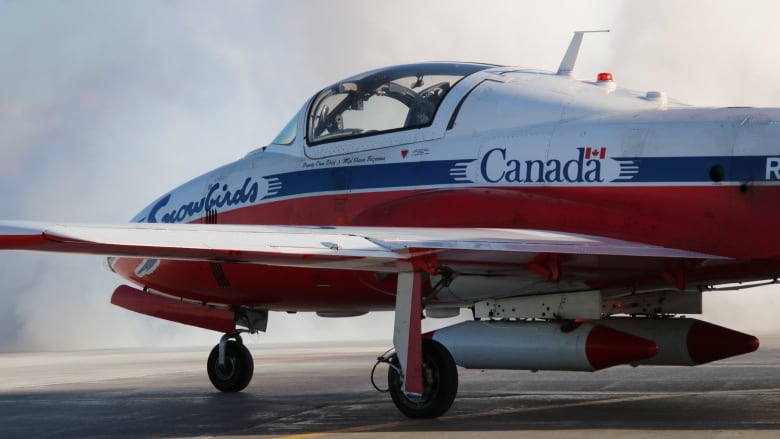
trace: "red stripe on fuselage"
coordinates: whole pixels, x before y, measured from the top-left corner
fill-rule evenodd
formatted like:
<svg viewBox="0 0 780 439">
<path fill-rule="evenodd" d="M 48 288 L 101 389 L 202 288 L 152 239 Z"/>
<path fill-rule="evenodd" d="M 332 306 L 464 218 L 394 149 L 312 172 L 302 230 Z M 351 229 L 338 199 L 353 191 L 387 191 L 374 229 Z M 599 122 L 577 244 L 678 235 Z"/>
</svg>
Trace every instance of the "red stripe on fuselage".
<svg viewBox="0 0 780 439">
<path fill-rule="evenodd" d="M 220 213 L 218 221 L 222 223 L 292 225 L 348 225 L 371 226 L 524 228 L 596 235 L 741 259 L 771 258 L 778 255 L 780 236 L 776 231 L 777 219 L 780 215 L 780 186 L 755 186 L 744 192 L 734 186 L 635 186 L 631 187 L 585 187 L 471 188 L 359 193 L 299 198 L 267 203 Z"/>
</svg>

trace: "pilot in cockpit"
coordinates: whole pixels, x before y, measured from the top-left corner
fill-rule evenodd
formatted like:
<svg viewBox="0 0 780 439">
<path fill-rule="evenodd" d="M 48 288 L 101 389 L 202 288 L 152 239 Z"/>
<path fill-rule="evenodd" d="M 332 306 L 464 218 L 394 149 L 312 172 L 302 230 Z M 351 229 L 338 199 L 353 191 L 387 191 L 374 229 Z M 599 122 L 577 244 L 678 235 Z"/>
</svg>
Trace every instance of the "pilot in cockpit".
<svg viewBox="0 0 780 439">
<path fill-rule="evenodd" d="M 335 133 L 344 129 L 342 114 L 330 115 L 330 109 L 326 104 L 320 112 L 317 131 L 319 135 L 325 134 L 326 130 L 328 135 Z"/>
</svg>

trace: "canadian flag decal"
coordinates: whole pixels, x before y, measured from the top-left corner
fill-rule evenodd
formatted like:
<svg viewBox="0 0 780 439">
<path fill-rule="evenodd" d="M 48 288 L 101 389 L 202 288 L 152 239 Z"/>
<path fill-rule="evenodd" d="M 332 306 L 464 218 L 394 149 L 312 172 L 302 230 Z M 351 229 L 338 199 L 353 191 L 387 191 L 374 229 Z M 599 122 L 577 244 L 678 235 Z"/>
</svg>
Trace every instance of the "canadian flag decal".
<svg viewBox="0 0 780 439">
<path fill-rule="evenodd" d="M 606 147 L 597 148 L 593 147 L 585 147 L 585 159 L 597 158 L 598 159 L 606 159 Z"/>
</svg>

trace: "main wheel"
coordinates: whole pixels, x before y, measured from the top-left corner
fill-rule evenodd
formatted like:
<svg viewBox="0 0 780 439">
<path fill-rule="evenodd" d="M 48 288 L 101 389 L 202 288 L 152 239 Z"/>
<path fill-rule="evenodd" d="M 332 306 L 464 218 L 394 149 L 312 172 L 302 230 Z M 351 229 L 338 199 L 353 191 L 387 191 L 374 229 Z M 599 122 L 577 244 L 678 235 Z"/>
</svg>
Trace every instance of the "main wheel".
<svg viewBox="0 0 780 439">
<path fill-rule="evenodd" d="M 406 394 L 403 390 L 403 379 L 393 366 L 388 370 L 388 387 L 393 401 L 397 408 L 405 415 L 411 418 L 435 418 L 445 413 L 451 406 L 457 393 L 458 379 L 456 365 L 448 350 L 437 341 L 425 339 L 422 344 L 423 376 L 423 393 L 421 397 Z M 395 354 L 390 360 L 391 364 L 397 367 L 400 362 Z"/>
<path fill-rule="evenodd" d="M 214 387 L 223 392 L 238 392 L 244 389 L 252 379 L 254 367 L 253 363 L 253 359 L 249 351 L 242 343 L 232 340 L 228 340 L 226 345 L 225 354 L 225 363 L 223 367 L 219 366 L 219 344 L 212 349 L 207 361 L 207 370 L 209 378 Z"/>
</svg>

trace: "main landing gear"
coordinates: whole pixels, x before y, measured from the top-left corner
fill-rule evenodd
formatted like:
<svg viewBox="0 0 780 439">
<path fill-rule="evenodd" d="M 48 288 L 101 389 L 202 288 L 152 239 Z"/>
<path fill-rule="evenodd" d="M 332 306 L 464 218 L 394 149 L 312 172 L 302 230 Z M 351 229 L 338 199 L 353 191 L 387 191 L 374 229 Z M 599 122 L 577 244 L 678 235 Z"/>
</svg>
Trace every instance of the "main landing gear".
<svg viewBox="0 0 780 439">
<path fill-rule="evenodd" d="M 403 414 L 411 418 L 435 418 L 445 413 L 451 406 L 457 393 L 458 381 L 456 364 L 450 353 L 442 344 L 430 339 L 423 339 L 421 329 L 421 321 L 423 306 L 422 292 L 424 279 L 430 279 L 424 273 L 431 275 L 437 271 L 425 260 L 397 261 L 398 275 L 397 284 L 393 343 L 395 351 L 390 357 L 380 357 L 377 361 L 389 363 L 388 380 L 388 390 L 395 405 Z M 428 301 L 438 288 L 434 287 L 432 294 L 424 299 Z"/>
<path fill-rule="evenodd" d="M 244 344 L 239 334 L 225 334 L 220 341 L 212 350 L 207 361 L 207 370 L 209 378 L 214 387 L 223 392 L 238 392 L 246 388 L 253 376 L 254 366 L 251 354 Z"/>
</svg>

